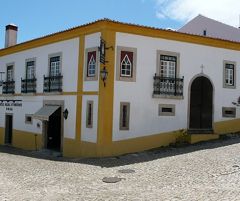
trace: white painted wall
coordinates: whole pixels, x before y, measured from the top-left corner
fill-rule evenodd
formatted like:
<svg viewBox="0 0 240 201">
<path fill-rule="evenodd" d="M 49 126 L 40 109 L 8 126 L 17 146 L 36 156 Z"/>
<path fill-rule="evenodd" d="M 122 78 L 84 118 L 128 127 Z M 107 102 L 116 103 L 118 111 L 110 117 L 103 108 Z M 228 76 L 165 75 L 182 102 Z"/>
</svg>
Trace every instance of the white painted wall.
<svg viewBox="0 0 240 201">
<path fill-rule="evenodd" d="M 136 82 L 132 82 L 116 81 L 116 75 L 115 73 L 114 94 L 114 103 L 113 140 L 115 141 L 145 136 L 172 131 L 184 128 L 187 128 L 188 118 L 188 96 L 189 82 L 193 77 L 201 72 L 201 65 L 204 64 L 204 73 L 208 75 L 214 85 L 214 122 L 228 120 L 230 118 L 222 118 L 222 107 L 233 107 L 232 101 L 236 100 L 239 95 L 240 84 L 239 77 L 240 72 L 239 68 L 240 62 L 240 55 L 238 51 L 223 49 L 200 45 L 154 38 L 121 33 L 116 33 L 116 46 L 121 46 L 137 48 Z M 153 86 L 153 77 L 156 71 L 157 50 L 171 51 L 180 53 L 180 76 L 184 76 L 184 99 L 180 100 L 157 98 L 152 98 Z M 236 89 L 223 89 L 223 60 L 235 61 L 237 64 L 237 73 Z M 130 127 L 129 131 L 119 131 L 119 118 L 120 102 L 130 102 Z M 158 104 L 176 104 L 176 116 L 162 117 L 158 116 Z M 240 118 L 240 112 L 238 107 L 237 112 L 237 117 Z"/>
<path fill-rule="evenodd" d="M 75 38 L 73 39 L 64 41 L 31 49 L 17 53 L 1 57 L 0 58 L 0 72 L 6 72 L 6 65 L 13 62 L 15 63 L 14 69 L 15 85 L 15 93 L 21 93 L 21 77 L 25 79 L 25 59 L 36 58 L 36 67 L 37 89 L 37 93 L 43 93 L 43 77 L 44 75 L 48 76 L 49 70 L 48 59 L 48 55 L 60 52 L 62 53 L 62 64 L 63 86 L 63 92 L 73 92 L 77 91 L 78 62 L 79 48 L 79 38 Z M 4 81 L 6 78 L 6 73 L 4 75 Z"/>
<path fill-rule="evenodd" d="M 193 19 L 185 25 L 178 30 L 180 32 L 194 34 L 203 36 L 203 31 L 206 30 L 206 36 L 211 37 L 217 38 L 234 41 L 240 41 L 240 29 L 236 27 L 231 26 L 217 21 L 206 17 L 201 15 L 199 15 Z"/>
<path fill-rule="evenodd" d="M 63 86 L 63 92 L 77 92 L 78 61 L 79 51 L 79 38 L 75 38 L 73 39 L 35 48 L 17 53 L 1 57 L 0 58 L 0 71 L 6 72 L 6 64 L 14 62 L 15 64 L 14 74 L 15 76 L 15 93 L 21 94 L 21 77 L 25 78 L 25 59 L 36 57 L 37 93 L 43 93 L 43 75 L 48 75 L 48 55 L 61 52 L 62 54 L 62 64 Z M 65 108 L 67 108 L 69 112 L 68 119 L 64 121 L 64 137 L 75 139 L 76 115 L 76 96 L 61 96 L 63 95 L 58 96 L 54 95 L 38 96 L 31 95 L 29 96 L 4 96 L 0 97 L 0 100 L 5 99 L 15 99 L 22 100 L 22 107 L 12 107 L 14 111 L 7 111 L 5 106 L 0 107 L 0 127 L 5 127 L 5 113 L 13 113 L 13 128 L 18 130 L 42 134 L 42 128 L 41 121 L 37 120 L 33 120 L 33 125 L 25 124 L 25 114 L 33 114 L 40 109 L 43 105 L 43 100 L 64 100 Z M 37 129 L 37 123 L 40 123 L 41 127 Z M 2 87 L 0 87 L 0 92 L 2 92 Z M 5 81 L 6 75 L 5 73 L 4 79 Z"/>
<path fill-rule="evenodd" d="M 100 45 L 100 41 L 101 33 L 99 32 L 96 33 L 88 35 L 85 36 L 85 49 L 99 47 Z M 84 81 L 83 84 L 83 91 L 98 91 L 99 89 L 99 75 L 100 69 L 99 71 L 100 66 L 100 62 L 98 60 L 98 80 L 92 81 Z M 84 74 L 86 71 L 86 67 L 85 62 L 86 64 L 85 59 L 86 58 L 84 55 Z M 85 76 L 83 73 L 83 81 Z M 85 53 L 84 54 L 85 56 Z"/>
<path fill-rule="evenodd" d="M 67 108 L 69 112 L 68 117 L 66 120 L 64 118 L 64 137 L 66 138 L 70 138 L 74 139 L 75 137 L 76 119 L 76 96 L 17 96 L 19 97 L 3 98 L 6 99 L 13 99 L 22 100 L 22 107 L 9 107 L 13 109 L 13 111 L 8 111 L 5 106 L 0 106 L 0 127 L 5 127 L 5 114 L 8 113 L 12 113 L 13 115 L 13 129 L 30 132 L 35 133 L 42 134 L 42 122 L 39 120 L 33 119 L 33 123 L 31 124 L 26 124 L 25 121 L 25 115 L 28 114 L 33 114 L 39 110 L 43 105 L 44 100 L 64 100 L 64 104 L 65 108 L 63 109 Z M 40 123 L 40 128 L 37 127 L 37 123 Z"/>
<path fill-rule="evenodd" d="M 96 95 L 84 95 L 82 99 L 82 114 L 81 131 L 81 140 L 83 141 L 95 143 L 97 142 L 97 137 L 98 113 L 98 96 Z M 86 113 L 87 101 L 93 101 L 93 127 L 91 128 L 87 128 L 86 125 Z"/>
</svg>

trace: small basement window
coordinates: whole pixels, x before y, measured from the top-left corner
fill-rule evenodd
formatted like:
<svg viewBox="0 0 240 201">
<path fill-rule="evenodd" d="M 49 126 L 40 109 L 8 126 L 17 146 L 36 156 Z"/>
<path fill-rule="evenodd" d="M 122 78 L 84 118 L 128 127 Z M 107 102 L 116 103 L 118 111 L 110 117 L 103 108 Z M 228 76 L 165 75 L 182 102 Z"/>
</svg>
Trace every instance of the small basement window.
<svg viewBox="0 0 240 201">
<path fill-rule="evenodd" d="M 26 114 L 25 117 L 25 124 L 32 124 L 32 114 Z"/>
<path fill-rule="evenodd" d="M 159 110 L 158 115 L 161 116 L 175 116 L 175 105 L 171 104 L 159 104 Z"/>
<path fill-rule="evenodd" d="M 222 117 L 235 118 L 236 116 L 236 108 L 232 107 L 223 107 L 222 110 Z"/>
</svg>

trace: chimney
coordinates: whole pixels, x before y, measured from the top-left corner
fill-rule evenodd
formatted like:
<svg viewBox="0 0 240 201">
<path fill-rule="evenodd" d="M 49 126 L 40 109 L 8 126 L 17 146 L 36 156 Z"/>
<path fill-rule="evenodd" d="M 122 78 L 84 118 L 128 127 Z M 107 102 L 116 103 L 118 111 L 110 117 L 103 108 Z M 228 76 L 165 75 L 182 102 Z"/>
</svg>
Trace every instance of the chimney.
<svg viewBox="0 0 240 201">
<path fill-rule="evenodd" d="M 5 48 L 16 45 L 17 43 L 17 34 L 18 28 L 17 26 L 13 24 L 10 24 L 6 26 L 5 39 Z"/>
</svg>

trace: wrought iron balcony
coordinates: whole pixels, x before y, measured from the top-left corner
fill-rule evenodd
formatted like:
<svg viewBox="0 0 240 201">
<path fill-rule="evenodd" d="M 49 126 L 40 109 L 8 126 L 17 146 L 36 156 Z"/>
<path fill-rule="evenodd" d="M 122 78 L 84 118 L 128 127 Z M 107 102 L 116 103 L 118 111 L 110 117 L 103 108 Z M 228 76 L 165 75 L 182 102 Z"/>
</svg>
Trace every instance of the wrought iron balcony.
<svg viewBox="0 0 240 201">
<path fill-rule="evenodd" d="M 3 82 L 3 86 L 2 91 L 3 94 L 14 94 L 15 92 L 15 81 L 11 80 L 12 81 L 7 81 Z"/>
<path fill-rule="evenodd" d="M 28 79 L 22 79 L 21 77 L 21 93 L 36 93 L 36 80 L 37 80 L 36 78 Z"/>
<path fill-rule="evenodd" d="M 184 82 L 184 78 L 185 77 L 179 78 L 166 77 L 158 76 L 155 74 L 154 78 L 153 76 L 154 81 L 153 88 L 153 95 L 157 95 L 170 96 L 179 97 L 183 96 L 183 88 Z"/>
<path fill-rule="evenodd" d="M 46 92 L 62 92 L 62 81 L 63 77 L 62 75 L 54 76 L 45 77 L 45 74 L 44 77 L 44 87 L 43 91 Z"/>
</svg>

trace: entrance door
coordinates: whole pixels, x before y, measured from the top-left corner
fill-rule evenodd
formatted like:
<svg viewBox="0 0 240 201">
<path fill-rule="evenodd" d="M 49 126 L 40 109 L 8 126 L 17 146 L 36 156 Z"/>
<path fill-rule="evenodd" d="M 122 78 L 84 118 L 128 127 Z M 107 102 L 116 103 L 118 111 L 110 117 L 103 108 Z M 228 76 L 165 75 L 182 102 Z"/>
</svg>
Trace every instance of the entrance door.
<svg viewBox="0 0 240 201">
<path fill-rule="evenodd" d="M 213 88 L 211 82 L 206 77 L 200 76 L 202 77 L 197 77 L 192 83 L 191 87 L 190 104 L 190 119 L 189 130 L 199 130 L 212 131 L 212 120 L 213 100 Z"/>
<path fill-rule="evenodd" d="M 60 151 L 61 143 L 61 107 L 60 107 L 49 117 L 49 121 L 47 123 L 47 133 L 46 137 L 47 137 L 46 145 L 47 149 L 51 149 L 53 150 Z"/>
<path fill-rule="evenodd" d="M 5 144 L 12 144 L 12 122 L 13 116 L 11 115 L 6 115 L 5 118 Z"/>
</svg>

